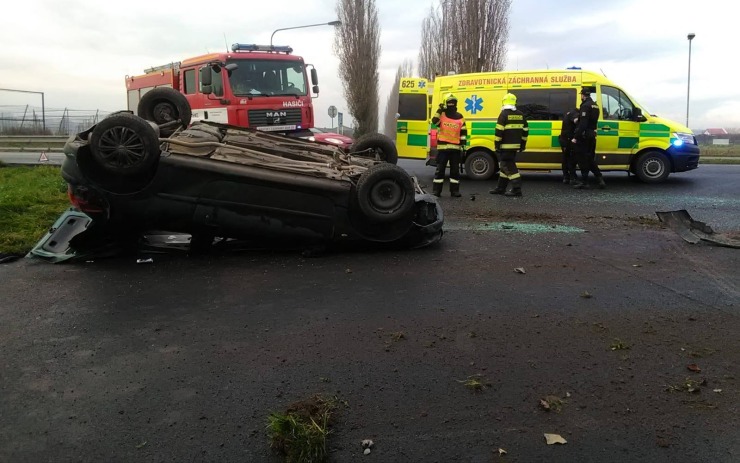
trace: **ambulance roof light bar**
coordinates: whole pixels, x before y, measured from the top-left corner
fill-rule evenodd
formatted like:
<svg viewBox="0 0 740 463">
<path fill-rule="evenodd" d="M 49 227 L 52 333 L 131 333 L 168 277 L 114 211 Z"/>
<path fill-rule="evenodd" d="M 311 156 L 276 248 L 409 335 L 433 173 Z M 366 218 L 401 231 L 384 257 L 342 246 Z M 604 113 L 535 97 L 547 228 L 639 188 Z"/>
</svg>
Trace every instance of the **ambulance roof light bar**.
<svg viewBox="0 0 740 463">
<path fill-rule="evenodd" d="M 256 51 L 263 52 L 273 52 L 290 54 L 294 50 L 289 46 L 272 46 L 268 45 L 248 44 L 234 43 L 231 48 L 233 52 L 239 52 L 243 51 L 252 52 Z"/>
</svg>

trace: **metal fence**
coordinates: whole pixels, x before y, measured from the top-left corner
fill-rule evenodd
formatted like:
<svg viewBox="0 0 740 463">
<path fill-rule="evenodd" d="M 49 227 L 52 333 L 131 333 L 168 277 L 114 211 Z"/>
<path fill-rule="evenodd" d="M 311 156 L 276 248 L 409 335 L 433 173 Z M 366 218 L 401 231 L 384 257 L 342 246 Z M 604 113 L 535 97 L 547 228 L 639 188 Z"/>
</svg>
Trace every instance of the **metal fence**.
<svg viewBox="0 0 740 463">
<path fill-rule="evenodd" d="M 63 136 L 79 132 L 96 123 L 110 113 L 98 110 L 83 110 L 68 108 L 44 108 L 28 105 L 0 105 L 0 135 L 56 135 Z"/>
</svg>

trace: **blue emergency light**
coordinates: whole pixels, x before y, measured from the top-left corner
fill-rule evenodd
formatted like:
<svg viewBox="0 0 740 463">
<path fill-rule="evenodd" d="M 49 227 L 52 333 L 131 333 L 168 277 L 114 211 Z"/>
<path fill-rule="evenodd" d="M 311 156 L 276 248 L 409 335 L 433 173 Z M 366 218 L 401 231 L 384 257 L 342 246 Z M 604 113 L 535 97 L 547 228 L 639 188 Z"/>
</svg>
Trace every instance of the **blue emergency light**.
<svg viewBox="0 0 740 463">
<path fill-rule="evenodd" d="M 246 44 L 234 43 L 231 48 L 233 52 L 246 51 L 276 52 L 291 53 L 294 51 L 290 46 L 274 46 L 268 45 Z"/>
</svg>

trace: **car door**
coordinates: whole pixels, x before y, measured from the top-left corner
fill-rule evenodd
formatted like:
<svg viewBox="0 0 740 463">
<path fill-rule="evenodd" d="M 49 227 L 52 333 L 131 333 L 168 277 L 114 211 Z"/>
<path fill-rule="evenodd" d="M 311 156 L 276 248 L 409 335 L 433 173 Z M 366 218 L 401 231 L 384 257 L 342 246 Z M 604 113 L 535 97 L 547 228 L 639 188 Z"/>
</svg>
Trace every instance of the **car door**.
<svg viewBox="0 0 740 463">
<path fill-rule="evenodd" d="M 597 156 L 600 167 L 608 169 L 628 169 L 631 155 L 639 144 L 639 123 L 634 120 L 634 106 L 626 94 L 618 88 L 612 86 L 602 85 L 600 89 L 600 108 L 601 112 L 597 130 Z"/>
</svg>

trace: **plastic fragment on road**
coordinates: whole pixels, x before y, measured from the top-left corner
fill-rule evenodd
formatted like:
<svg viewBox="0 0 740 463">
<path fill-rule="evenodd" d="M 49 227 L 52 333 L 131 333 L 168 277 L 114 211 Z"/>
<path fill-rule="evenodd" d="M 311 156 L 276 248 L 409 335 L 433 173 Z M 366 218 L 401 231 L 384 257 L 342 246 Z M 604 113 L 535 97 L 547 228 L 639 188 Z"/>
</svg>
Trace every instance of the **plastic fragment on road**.
<svg viewBox="0 0 740 463">
<path fill-rule="evenodd" d="M 139 258 L 141 259 L 137 259 L 136 262 L 138 264 L 149 264 L 154 263 L 154 262 L 153 258 L 144 258 L 146 259 Z"/>
<path fill-rule="evenodd" d="M 567 444 L 567 441 L 561 436 L 557 434 L 552 434 L 544 433 L 544 436 L 546 440 L 547 445 L 563 444 Z"/>
<path fill-rule="evenodd" d="M 676 210 L 678 211 L 655 212 L 660 221 L 676 232 L 679 236 L 687 242 L 694 244 L 704 241 L 720 246 L 740 249 L 740 237 L 719 233 L 715 233 L 713 229 L 706 223 L 694 220 L 686 210 Z"/>
<path fill-rule="evenodd" d="M 520 267 L 521 268 L 516 268 L 513 270 L 517 273 L 522 274 L 526 274 L 526 273 L 525 269 Z"/>
</svg>

